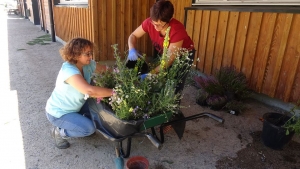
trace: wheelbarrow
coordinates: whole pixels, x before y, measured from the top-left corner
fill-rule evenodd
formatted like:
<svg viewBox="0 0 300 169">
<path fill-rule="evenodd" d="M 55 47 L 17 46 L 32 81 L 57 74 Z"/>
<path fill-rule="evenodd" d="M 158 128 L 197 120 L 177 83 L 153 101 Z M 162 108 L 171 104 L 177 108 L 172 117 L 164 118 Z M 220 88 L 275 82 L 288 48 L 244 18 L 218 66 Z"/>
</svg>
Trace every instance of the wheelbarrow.
<svg viewBox="0 0 300 169">
<path fill-rule="evenodd" d="M 163 131 L 164 127 L 171 125 L 180 139 L 182 138 L 185 127 L 185 122 L 191 120 L 204 117 L 208 117 L 213 119 L 223 124 L 224 120 L 223 119 L 213 114 L 206 112 L 201 113 L 185 117 L 180 110 L 174 114 L 170 112 L 161 114 L 148 119 L 142 119 L 135 121 L 126 121 L 118 119 L 114 114 L 110 108 L 106 105 L 102 103 L 99 104 L 95 99 L 88 99 L 88 102 L 91 114 L 91 119 L 92 119 L 97 131 L 101 133 L 104 137 L 112 141 L 117 143 L 116 151 L 119 156 L 123 158 L 128 158 L 130 155 L 132 138 L 141 137 L 147 137 L 156 148 L 161 149 L 164 142 L 164 133 Z M 154 129 L 159 126 L 159 137 Z M 122 144 L 126 141 L 126 145 Z"/>
</svg>

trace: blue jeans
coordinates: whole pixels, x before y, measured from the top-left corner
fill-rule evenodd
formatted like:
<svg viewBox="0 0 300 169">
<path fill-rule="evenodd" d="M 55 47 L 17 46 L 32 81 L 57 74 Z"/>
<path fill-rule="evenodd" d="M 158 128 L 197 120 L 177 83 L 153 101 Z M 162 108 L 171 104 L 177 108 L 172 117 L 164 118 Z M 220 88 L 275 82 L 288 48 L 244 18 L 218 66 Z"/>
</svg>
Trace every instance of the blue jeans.
<svg viewBox="0 0 300 169">
<path fill-rule="evenodd" d="M 50 122 L 53 125 L 58 127 L 62 130 L 60 130 L 61 136 L 66 137 L 83 137 L 88 136 L 92 134 L 96 131 L 95 127 L 92 121 L 89 117 L 86 117 L 86 115 L 90 115 L 90 111 L 87 102 L 83 105 L 83 106 L 79 112 L 69 113 L 58 118 L 55 117 L 46 112 L 47 117 Z"/>
</svg>

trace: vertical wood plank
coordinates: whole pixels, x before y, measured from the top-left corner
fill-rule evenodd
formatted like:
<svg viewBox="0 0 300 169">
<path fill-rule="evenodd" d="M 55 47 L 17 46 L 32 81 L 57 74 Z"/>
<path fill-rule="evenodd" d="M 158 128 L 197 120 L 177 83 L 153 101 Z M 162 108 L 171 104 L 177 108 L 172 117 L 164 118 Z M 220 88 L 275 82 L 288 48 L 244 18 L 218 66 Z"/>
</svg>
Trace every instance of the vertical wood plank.
<svg viewBox="0 0 300 169">
<path fill-rule="evenodd" d="M 229 18 L 227 30 L 225 42 L 224 53 L 223 55 L 222 66 L 231 66 L 231 62 L 234 48 L 236 35 L 237 29 L 237 25 L 239 16 L 239 12 L 230 12 L 229 14 Z"/>
<path fill-rule="evenodd" d="M 212 74 L 212 70 L 214 62 L 214 51 L 216 39 L 217 26 L 219 18 L 219 11 L 211 11 L 209 26 L 210 30 L 209 28 L 207 40 L 207 45 L 205 59 L 204 72 L 208 74 Z"/>
<path fill-rule="evenodd" d="M 193 64 L 195 65 L 195 68 L 197 68 L 198 63 L 202 61 L 203 60 L 200 60 L 199 56 L 198 52 L 199 54 L 199 45 L 201 28 L 202 18 L 202 10 L 196 10 L 195 15 L 193 34 L 193 36 L 191 37 L 194 43 L 194 47 L 196 51 L 195 55 L 195 59 Z M 189 17 L 189 16 L 190 15 L 186 16 Z"/>
<path fill-rule="evenodd" d="M 119 2 L 120 8 L 120 16 L 119 23 L 118 27 L 120 28 L 119 30 L 120 42 L 117 43 L 119 43 L 119 47 L 121 51 L 125 51 L 125 47 L 127 43 L 128 42 L 124 40 L 126 39 L 125 35 L 125 30 L 124 26 L 125 18 L 125 1 L 123 0 L 120 0 L 116 2 Z"/>
<path fill-rule="evenodd" d="M 300 35 L 299 31 L 300 23 L 300 15 L 296 13 L 293 19 L 289 36 L 287 44 L 286 51 L 284 57 L 282 61 L 282 67 L 279 76 L 278 84 L 275 97 L 285 101 L 289 101 L 294 83 L 297 67 L 299 63 L 299 51 L 297 51 L 297 47 L 299 46 L 300 42 Z"/>
<path fill-rule="evenodd" d="M 187 17 L 188 15 L 186 25 L 186 30 L 188 34 L 191 38 L 193 37 L 194 29 L 194 24 L 196 24 L 195 19 L 195 12 L 197 11 L 193 10 L 189 10 L 188 12 L 187 10 Z M 198 59 L 194 59 L 193 63 L 195 64 L 195 61 Z"/>
<path fill-rule="evenodd" d="M 107 60 L 112 60 L 113 58 L 113 48 L 110 46 L 117 43 L 116 36 L 117 29 L 116 24 L 116 20 L 117 22 L 116 17 L 117 19 L 116 14 L 116 1 L 118 0 L 111 0 L 111 9 L 112 7 L 111 15 L 110 17 L 115 19 L 109 19 L 112 21 L 111 30 L 111 43 L 109 45 L 109 50 L 110 48 L 107 58 Z"/>
<path fill-rule="evenodd" d="M 199 51 L 199 59 L 203 61 L 201 62 L 199 62 L 197 66 L 197 68 L 198 68 L 205 73 L 204 70 L 205 60 L 206 52 L 207 42 L 209 26 L 210 11 L 206 10 L 203 11 L 202 21 L 200 37 L 200 39 L 199 43 L 200 43 L 198 51 Z"/>
<path fill-rule="evenodd" d="M 298 55 L 296 56 L 298 60 L 298 65 L 296 71 L 296 75 L 294 79 L 294 82 L 291 94 L 288 101 L 295 103 L 300 100 L 300 72 L 299 74 L 300 70 L 300 63 L 299 59 L 300 55 L 299 57 L 300 49 L 300 44 L 298 44 L 297 49 L 297 53 Z"/>
<path fill-rule="evenodd" d="M 186 30 L 189 36 L 192 37 L 193 37 L 193 34 L 194 24 L 196 24 L 195 21 L 195 11 L 193 10 L 189 10 L 187 13 L 188 17 L 187 18 Z"/>
<path fill-rule="evenodd" d="M 275 24 L 277 16 L 277 14 L 275 13 L 264 13 L 262 18 L 262 22 L 259 35 L 258 38 L 258 43 L 256 52 L 255 56 L 254 65 L 252 72 L 250 83 L 250 87 L 256 91 L 261 92 L 263 84 L 265 80 L 265 73 L 267 69 L 267 63 L 269 54 L 271 49 L 271 45 L 273 34 L 275 28 Z"/>
<path fill-rule="evenodd" d="M 220 13 L 218 25 L 216 37 L 216 42 L 214 56 L 213 72 L 214 73 L 215 73 L 214 70 L 218 69 L 221 67 L 222 63 L 223 54 L 225 43 L 226 31 L 227 33 L 228 20 L 229 12 L 227 11 L 221 11 Z"/>
<path fill-rule="evenodd" d="M 102 18 L 101 23 L 102 23 L 101 25 L 102 29 L 101 27 L 102 35 L 101 40 L 103 43 L 102 51 L 102 55 L 100 55 L 100 60 L 106 60 L 106 57 L 108 53 L 108 45 L 109 47 L 108 42 L 109 44 L 108 37 L 108 33 L 109 33 L 107 29 L 108 22 L 107 21 L 107 17 L 108 13 L 107 8 L 107 1 L 105 0 L 101 0 L 101 5 L 102 9 L 101 18 Z"/>
<path fill-rule="evenodd" d="M 263 87 L 263 92 L 274 98 L 275 93 L 275 90 L 277 86 L 279 74 L 282 64 L 282 62 L 287 41 L 292 19 L 292 14 L 284 14 L 280 13 L 277 19 L 277 23 L 275 29 L 269 60 L 269 64 L 267 68 L 268 69 L 265 83 Z"/>
<path fill-rule="evenodd" d="M 230 65 L 234 65 L 238 71 L 240 71 L 242 63 L 243 53 L 244 55 L 245 44 L 248 28 L 249 24 L 250 12 L 240 12 L 239 17 L 237 28 L 236 38 L 235 41 L 234 49 L 232 57 L 232 60 Z"/>
<path fill-rule="evenodd" d="M 98 1 L 96 0 L 89 0 L 90 8 L 89 8 L 90 10 L 85 12 L 91 13 L 91 21 L 92 27 L 91 25 L 92 31 L 92 35 L 91 39 L 94 43 L 96 47 L 99 46 L 99 36 L 98 31 L 99 33 L 98 22 Z M 93 57 L 96 61 L 98 61 L 100 60 L 100 56 L 99 49 L 95 48 L 97 49 L 94 49 L 94 53 L 95 53 Z M 85 18 L 83 18 L 83 21 L 85 21 Z M 84 36 L 88 37 L 88 35 L 86 35 Z M 84 24 L 86 24 L 85 22 Z M 86 31 L 88 31 L 87 29 Z"/>
<path fill-rule="evenodd" d="M 141 25 L 142 21 L 149 17 L 149 13 L 146 11 L 149 11 L 149 2 L 151 1 L 145 1 L 147 2 L 141 1 L 141 5 L 140 9 L 144 9 L 142 10 L 141 11 L 139 21 L 139 23 L 137 23 L 137 26 Z M 143 36 L 143 38 L 141 42 L 141 50 L 145 52 L 144 53 L 146 54 L 146 57 L 151 55 L 152 54 L 148 52 L 147 47 L 148 36 L 146 35 L 147 36 Z"/>
<path fill-rule="evenodd" d="M 257 12 L 255 13 L 251 13 L 251 15 L 249 23 L 247 37 L 245 45 L 244 54 L 244 55 L 238 57 L 242 60 L 242 65 L 241 70 L 246 76 L 248 80 L 251 76 L 252 70 L 254 66 L 254 63 L 255 55 L 257 47 L 257 43 L 261 26 L 262 17 L 262 13 L 261 12 Z"/>
</svg>

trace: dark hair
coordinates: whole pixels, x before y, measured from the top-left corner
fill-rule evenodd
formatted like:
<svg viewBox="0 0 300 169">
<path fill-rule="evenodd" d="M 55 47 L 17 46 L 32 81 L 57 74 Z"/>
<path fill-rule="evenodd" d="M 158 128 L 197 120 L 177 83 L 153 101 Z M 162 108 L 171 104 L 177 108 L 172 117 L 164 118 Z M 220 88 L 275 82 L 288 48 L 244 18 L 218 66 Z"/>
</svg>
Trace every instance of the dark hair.
<svg viewBox="0 0 300 169">
<path fill-rule="evenodd" d="M 159 0 L 151 7 L 150 12 L 150 18 L 154 21 L 156 21 L 160 20 L 164 22 L 169 22 L 173 16 L 174 12 L 174 8 L 172 3 L 170 1 L 160 0 Z"/>
<path fill-rule="evenodd" d="M 71 62 L 69 63 L 76 64 L 77 62 L 77 58 L 81 55 L 85 48 L 90 47 L 93 51 L 93 43 L 90 41 L 86 39 L 82 38 L 75 38 L 71 40 L 65 45 L 65 46 L 60 49 L 60 54 L 63 60 L 66 61 Z"/>
</svg>

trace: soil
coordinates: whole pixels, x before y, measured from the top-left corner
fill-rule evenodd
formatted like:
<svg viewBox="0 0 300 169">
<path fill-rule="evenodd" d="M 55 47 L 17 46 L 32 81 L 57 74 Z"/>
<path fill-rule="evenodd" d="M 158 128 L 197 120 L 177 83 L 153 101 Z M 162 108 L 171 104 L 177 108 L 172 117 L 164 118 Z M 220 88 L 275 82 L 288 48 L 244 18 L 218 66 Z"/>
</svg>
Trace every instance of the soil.
<svg viewBox="0 0 300 169">
<path fill-rule="evenodd" d="M 241 168 L 242 169 L 254 169 L 253 165 L 257 169 L 296 169 L 300 169 L 300 144 L 294 141 L 292 141 L 281 150 L 274 150 L 265 146 L 264 145 L 261 140 L 261 136 L 262 132 L 261 131 L 257 131 L 249 134 L 254 138 L 252 143 L 247 144 L 246 148 L 243 149 L 237 152 L 237 157 L 235 158 L 226 157 L 216 162 L 216 168 L 221 169 Z"/>
<path fill-rule="evenodd" d="M 280 150 L 274 150 L 264 145 L 261 139 L 263 115 L 268 112 L 272 112 L 283 113 L 284 111 L 278 108 L 266 105 L 253 99 L 245 100 L 247 110 L 236 116 L 222 110 L 220 111 L 214 111 L 213 113 L 221 117 L 226 121 L 222 124 L 216 125 L 227 129 L 235 131 L 236 136 L 228 134 L 232 137 L 237 137 L 240 142 L 235 141 L 235 145 L 228 145 L 235 147 L 240 144 L 240 150 L 236 150 L 236 155 L 231 155 L 233 154 L 223 156 L 216 160 L 215 167 L 218 169 L 289 169 L 300 169 L 300 151 L 299 136 L 295 135 L 291 141 Z M 184 92 L 183 105 L 185 101 L 192 103 L 194 98 L 188 96 L 194 94 L 196 89 L 194 87 L 190 86 L 185 88 Z M 195 112 L 199 111 L 198 104 L 191 106 L 190 104 L 189 111 Z M 236 138 L 227 138 L 226 142 L 231 142 Z M 210 109 L 205 106 L 201 106 L 206 112 Z M 220 144 L 224 144 L 224 140 L 220 140 Z M 211 128 L 206 127 L 208 132 Z"/>
</svg>

